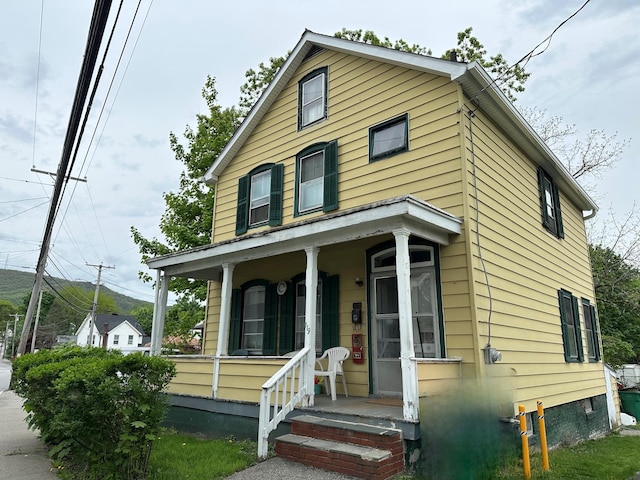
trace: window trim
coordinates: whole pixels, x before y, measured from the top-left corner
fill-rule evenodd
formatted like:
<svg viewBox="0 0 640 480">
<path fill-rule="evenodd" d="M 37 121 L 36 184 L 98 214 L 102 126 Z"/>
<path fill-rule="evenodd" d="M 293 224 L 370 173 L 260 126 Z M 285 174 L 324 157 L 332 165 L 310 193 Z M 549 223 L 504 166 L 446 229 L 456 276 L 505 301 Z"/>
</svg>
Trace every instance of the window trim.
<svg viewBox="0 0 640 480">
<path fill-rule="evenodd" d="M 328 103 L 327 99 L 328 85 L 328 67 L 324 66 L 314 70 L 303 77 L 298 83 L 298 131 L 308 128 L 325 120 L 328 115 Z M 323 77 L 322 86 L 323 90 L 322 92 L 323 114 L 320 118 L 308 123 L 303 123 L 303 91 L 304 85 L 317 77 L 322 75 Z"/>
<path fill-rule="evenodd" d="M 369 128 L 369 163 L 371 163 L 403 153 L 409 150 L 409 117 L 408 113 L 406 113 Z M 403 145 L 374 155 L 374 137 L 376 133 L 383 131 L 388 128 L 389 128 L 402 123 L 404 123 L 404 141 Z"/>
<path fill-rule="evenodd" d="M 596 318 L 594 305 L 592 305 L 588 299 L 582 297 L 581 301 L 585 327 L 585 334 L 587 345 L 587 355 L 589 362 L 599 362 L 601 359 L 599 335 Z M 588 317 L 589 317 L 591 324 L 591 329 L 589 326 Z M 590 339 L 589 333 L 591 333 L 591 337 Z"/>
<path fill-rule="evenodd" d="M 231 354 L 237 350 L 247 348 L 243 346 L 244 344 L 244 298 L 247 290 L 252 287 L 261 286 L 265 287 L 264 316 L 263 321 L 262 344 L 260 353 L 253 353 L 259 355 L 275 355 L 276 351 L 277 329 L 278 296 L 276 290 L 277 284 L 264 279 L 254 279 L 243 284 L 238 288 L 232 290 L 230 326 L 228 346 L 228 353 Z"/>
<path fill-rule="evenodd" d="M 579 363 L 584 361 L 584 357 L 582 339 L 582 335 L 580 325 L 580 318 L 577 298 L 570 292 L 564 289 L 559 289 L 558 295 L 560 315 L 565 361 L 568 363 Z M 575 337 L 576 349 L 577 351 L 575 355 L 570 351 L 570 340 L 574 339 L 570 337 L 571 333 L 569 330 L 570 325 L 567 318 L 569 314 L 573 317 L 573 336 Z M 567 312 L 564 304 L 566 299 L 571 301 L 571 311 Z"/>
<path fill-rule="evenodd" d="M 336 139 L 329 142 L 321 142 L 308 146 L 296 155 L 295 172 L 294 201 L 294 217 L 308 214 L 320 211 L 327 212 L 338 209 L 338 145 Z M 300 208 L 300 198 L 301 190 L 300 186 L 301 168 L 301 161 L 306 158 L 319 152 L 323 152 L 323 179 L 322 204 L 318 206 L 301 211 Z"/>
<path fill-rule="evenodd" d="M 552 177 L 541 168 L 538 168 L 538 172 L 539 195 L 542 220 L 542 224 L 548 232 L 560 239 L 564 238 L 564 234 L 561 210 L 560 198 L 558 189 Z M 554 217 L 550 216 L 548 211 L 549 207 L 547 200 L 547 192 L 553 203 L 551 207 Z"/>
<path fill-rule="evenodd" d="M 238 183 L 238 196 L 236 216 L 236 235 L 241 235 L 247 232 L 251 228 L 258 228 L 266 225 L 271 226 L 278 226 L 282 224 L 282 209 L 283 189 L 284 167 L 282 163 L 267 163 L 254 168 L 247 174 L 239 178 Z M 269 198 L 269 211 L 268 220 L 250 225 L 250 212 L 251 178 L 255 175 L 261 174 L 267 170 L 271 170 L 271 178 Z"/>
</svg>

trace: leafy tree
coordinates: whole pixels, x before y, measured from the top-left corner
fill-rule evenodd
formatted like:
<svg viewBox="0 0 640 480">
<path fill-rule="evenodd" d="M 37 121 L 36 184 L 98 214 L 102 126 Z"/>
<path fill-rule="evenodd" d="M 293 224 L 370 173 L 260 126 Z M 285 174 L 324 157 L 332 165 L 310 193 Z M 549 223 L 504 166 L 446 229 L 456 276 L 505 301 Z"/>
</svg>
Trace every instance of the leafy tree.
<svg viewBox="0 0 640 480">
<path fill-rule="evenodd" d="M 150 335 L 152 327 L 153 319 L 153 306 L 142 306 L 135 309 L 130 312 L 130 314 L 135 316 L 137 321 L 142 328 L 146 335 Z"/>
<path fill-rule="evenodd" d="M 140 249 L 143 262 L 153 257 L 210 243 L 212 224 L 213 198 L 213 189 L 199 180 L 217 157 L 239 125 L 241 114 L 235 107 L 223 108 L 217 103 L 217 93 L 214 77 L 209 76 L 201 93 L 210 111 L 207 115 L 197 114 L 197 130 L 187 126 L 184 133 L 187 145 L 181 144 L 174 133 L 170 133 L 170 145 L 176 159 L 185 165 L 186 170 L 181 172 L 178 193 L 171 192 L 163 194 L 166 205 L 166 209 L 160 220 L 160 229 L 166 240 L 166 244 L 156 238 L 146 239 L 136 227 L 131 228 L 133 239 Z M 206 282 L 179 278 L 171 280 L 170 289 L 191 299 L 202 300 L 206 299 Z M 147 282 L 153 280 L 148 274 L 140 272 L 140 277 Z"/>
</svg>

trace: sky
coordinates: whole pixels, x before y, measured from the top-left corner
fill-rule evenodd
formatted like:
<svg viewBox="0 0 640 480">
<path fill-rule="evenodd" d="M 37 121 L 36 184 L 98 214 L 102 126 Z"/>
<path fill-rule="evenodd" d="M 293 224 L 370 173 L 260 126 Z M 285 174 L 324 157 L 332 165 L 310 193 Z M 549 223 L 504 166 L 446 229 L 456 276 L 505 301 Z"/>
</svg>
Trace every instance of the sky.
<svg viewBox="0 0 640 480">
<path fill-rule="evenodd" d="M 71 176 L 87 180 L 69 182 L 55 226 L 47 273 L 68 280 L 96 281 L 98 264 L 111 267 L 103 270 L 101 283 L 118 292 L 146 301 L 153 301 L 153 287 L 137 278 L 139 270 L 149 273 L 129 232 L 133 225 L 146 237 L 163 239 L 158 224 L 165 209 L 163 193 L 177 190 L 182 164 L 176 160 L 168 144 L 171 131 L 181 139 L 186 126 L 196 126 L 196 115 L 208 112 L 200 93 L 208 74 L 215 77 L 221 106 L 237 105 L 246 70 L 292 49 L 306 29 L 330 35 L 344 28 L 372 30 L 379 36 L 429 47 L 436 57 L 456 45 L 456 34 L 469 26 L 491 55 L 502 53 L 510 64 L 520 59 L 584 4 L 584 0 L 484 0 L 432 1 L 326 0 L 320 5 L 316 2 L 287 0 L 228 2 L 204 0 L 125 0 L 106 59 L 104 72 Z M 2 0 L 0 8 L 0 268 L 35 272 L 53 185 L 52 177 L 31 170 L 57 171 L 94 5 L 89 0 Z M 605 222 L 609 208 L 623 216 L 640 198 L 636 184 L 640 169 L 636 161 L 640 153 L 639 109 L 640 63 L 640 3 L 635 0 L 591 0 L 577 15 L 561 26 L 525 68 L 532 74 L 515 106 L 542 109 L 550 116 L 560 116 L 583 136 L 593 128 L 630 142 L 617 165 L 599 179 L 593 195 L 601 209 L 596 221 Z M 108 30 L 120 3 L 114 0 Z"/>
</svg>

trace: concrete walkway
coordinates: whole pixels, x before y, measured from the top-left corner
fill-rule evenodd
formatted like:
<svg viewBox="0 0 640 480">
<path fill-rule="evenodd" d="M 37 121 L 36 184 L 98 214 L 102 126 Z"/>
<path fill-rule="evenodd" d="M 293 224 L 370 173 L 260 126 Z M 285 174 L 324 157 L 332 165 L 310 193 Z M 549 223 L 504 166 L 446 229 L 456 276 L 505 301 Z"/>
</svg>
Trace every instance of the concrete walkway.
<svg viewBox="0 0 640 480">
<path fill-rule="evenodd" d="M 26 414 L 22 407 L 22 399 L 10 390 L 0 392 L 0 480 L 47 480 L 58 479 L 47 455 L 47 447 L 38 439 L 38 433 L 29 429 L 25 420 Z"/>
</svg>

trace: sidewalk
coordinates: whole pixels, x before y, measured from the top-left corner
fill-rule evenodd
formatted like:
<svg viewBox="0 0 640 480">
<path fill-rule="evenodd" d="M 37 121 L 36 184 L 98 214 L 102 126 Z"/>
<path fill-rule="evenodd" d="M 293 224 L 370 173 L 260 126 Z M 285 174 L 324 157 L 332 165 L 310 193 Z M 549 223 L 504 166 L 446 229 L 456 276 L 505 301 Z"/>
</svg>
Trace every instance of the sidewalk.
<svg viewBox="0 0 640 480">
<path fill-rule="evenodd" d="M 0 392 L 0 480 L 49 480 L 58 479 L 47 455 L 47 449 L 38 437 L 38 433 L 29 429 L 25 420 L 26 414 L 22 408 L 22 399 L 10 390 Z"/>
</svg>

